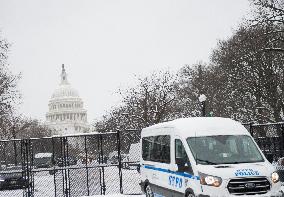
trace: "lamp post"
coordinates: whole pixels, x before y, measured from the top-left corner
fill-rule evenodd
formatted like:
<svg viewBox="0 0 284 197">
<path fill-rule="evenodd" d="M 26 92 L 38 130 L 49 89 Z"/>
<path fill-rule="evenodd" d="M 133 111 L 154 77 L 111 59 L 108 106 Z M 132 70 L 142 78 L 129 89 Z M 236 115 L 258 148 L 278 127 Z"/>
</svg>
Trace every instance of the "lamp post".
<svg viewBox="0 0 284 197">
<path fill-rule="evenodd" d="M 206 101 L 207 97 L 203 94 L 202 93 L 199 97 L 199 102 L 201 103 L 202 111 L 202 117 L 205 117 L 206 115 Z"/>
</svg>

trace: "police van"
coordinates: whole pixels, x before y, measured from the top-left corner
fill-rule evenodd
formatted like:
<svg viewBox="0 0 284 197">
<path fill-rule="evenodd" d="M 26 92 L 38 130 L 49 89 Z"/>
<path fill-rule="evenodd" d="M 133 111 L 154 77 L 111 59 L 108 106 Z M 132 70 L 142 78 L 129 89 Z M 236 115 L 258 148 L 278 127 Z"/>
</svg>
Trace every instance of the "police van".
<svg viewBox="0 0 284 197">
<path fill-rule="evenodd" d="M 158 124 L 149 127 L 142 130 L 141 139 L 141 156 L 140 160 L 141 170 L 141 186 L 147 197 L 189 197 L 198 196 L 202 197 L 211 196 L 235 196 L 239 195 L 244 196 L 248 195 L 257 196 L 281 196 L 282 194 L 280 187 L 279 176 L 273 167 L 265 157 L 247 130 L 240 123 L 227 118 L 209 117 L 201 117 L 197 118 L 185 118 Z"/>
</svg>

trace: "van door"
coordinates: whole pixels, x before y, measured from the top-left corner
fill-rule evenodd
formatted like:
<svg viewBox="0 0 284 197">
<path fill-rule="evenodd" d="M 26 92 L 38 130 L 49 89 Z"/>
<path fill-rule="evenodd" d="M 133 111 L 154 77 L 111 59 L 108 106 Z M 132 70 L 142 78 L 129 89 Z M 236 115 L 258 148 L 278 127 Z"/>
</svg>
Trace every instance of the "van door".
<svg viewBox="0 0 284 197">
<path fill-rule="evenodd" d="M 171 139 L 170 135 L 158 135 L 154 136 L 142 137 L 142 148 L 143 168 L 144 166 L 143 174 L 146 174 L 145 178 L 148 179 L 151 185 L 153 192 L 155 196 L 169 196 L 167 191 L 168 185 L 168 176 L 170 167 L 171 157 Z"/>
<path fill-rule="evenodd" d="M 184 196 L 184 194 L 187 188 L 189 188 L 190 182 L 193 180 L 189 180 L 194 177 L 192 168 L 191 163 L 187 154 L 185 150 L 185 148 L 181 140 L 182 139 L 175 139 L 175 164 L 177 167 L 177 171 L 173 173 L 172 174 L 169 178 L 169 184 L 172 190 L 173 190 L 177 193 L 176 194 L 172 196 L 177 196 L 181 195 Z"/>
<path fill-rule="evenodd" d="M 155 163 L 155 169 L 153 173 L 153 179 L 154 177 L 153 183 L 155 183 L 160 186 L 163 187 L 167 186 L 168 180 L 165 172 L 167 172 L 170 166 L 170 135 L 157 135 L 159 136 L 155 136 L 154 141 L 152 153 L 152 161 L 156 162 Z"/>
</svg>

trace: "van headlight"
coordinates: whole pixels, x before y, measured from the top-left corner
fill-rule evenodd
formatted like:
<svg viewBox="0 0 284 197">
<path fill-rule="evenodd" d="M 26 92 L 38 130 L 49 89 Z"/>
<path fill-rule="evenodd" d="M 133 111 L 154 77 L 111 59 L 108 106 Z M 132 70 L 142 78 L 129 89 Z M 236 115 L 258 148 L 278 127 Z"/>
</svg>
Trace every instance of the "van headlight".
<svg viewBox="0 0 284 197">
<path fill-rule="evenodd" d="M 202 185 L 206 185 L 210 186 L 219 187 L 221 185 L 222 181 L 222 179 L 220 177 L 209 175 L 202 173 L 199 172 L 200 182 Z"/>
<path fill-rule="evenodd" d="M 273 183 L 277 183 L 279 180 L 279 176 L 277 172 L 273 172 L 271 175 L 271 179 Z"/>
</svg>

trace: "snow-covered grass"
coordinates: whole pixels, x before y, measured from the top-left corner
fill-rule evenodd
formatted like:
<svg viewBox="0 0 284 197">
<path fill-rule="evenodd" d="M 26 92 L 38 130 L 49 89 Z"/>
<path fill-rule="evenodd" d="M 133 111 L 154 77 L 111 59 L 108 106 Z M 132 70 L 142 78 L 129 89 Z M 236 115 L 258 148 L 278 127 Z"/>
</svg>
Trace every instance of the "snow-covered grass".
<svg viewBox="0 0 284 197">
<path fill-rule="evenodd" d="M 48 171 L 42 171 L 34 172 L 34 197 L 55 197 L 55 186 L 56 188 L 56 196 L 63 196 L 63 188 L 66 184 L 66 180 L 61 170 L 56 173 L 56 176 L 50 175 Z M 87 188 L 87 174 L 85 168 L 77 169 L 70 169 L 68 173 L 69 173 L 70 181 L 67 185 L 71 184 L 70 185 L 70 193 L 72 197 L 79 197 L 88 195 Z M 140 174 L 136 170 L 132 170 L 122 169 L 123 193 L 126 194 L 138 194 L 142 192 L 139 185 L 140 178 Z M 106 191 L 104 192 L 108 195 L 113 195 L 117 196 L 120 192 L 120 187 L 119 172 L 117 166 L 110 166 L 104 168 Z M 89 195 L 93 196 L 101 194 L 101 187 L 102 181 L 100 184 L 100 168 L 92 168 L 88 169 L 89 191 Z M 24 191 L 20 189 L 16 190 L 6 190 L 0 191 L 0 197 L 22 197 Z"/>
</svg>

